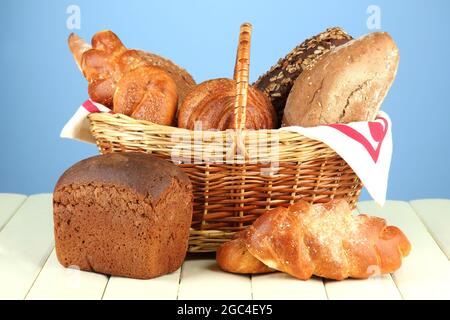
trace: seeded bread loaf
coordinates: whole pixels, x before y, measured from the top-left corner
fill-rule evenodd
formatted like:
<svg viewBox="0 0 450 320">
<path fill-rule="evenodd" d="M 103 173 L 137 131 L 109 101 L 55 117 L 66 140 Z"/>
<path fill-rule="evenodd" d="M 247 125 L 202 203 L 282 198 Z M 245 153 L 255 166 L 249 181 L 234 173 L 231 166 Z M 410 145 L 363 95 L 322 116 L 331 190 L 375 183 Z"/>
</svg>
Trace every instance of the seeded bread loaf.
<svg viewBox="0 0 450 320">
<path fill-rule="evenodd" d="M 290 126 L 294 125 L 308 127 L 333 123 L 345 123 L 357 121 L 370 121 L 374 119 L 396 75 L 399 59 L 398 49 L 388 33 L 376 32 L 367 35 L 336 48 L 318 58 L 314 65 L 303 71 L 297 79 L 289 95 L 284 112 L 283 126 Z"/>
<path fill-rule="evenodd" d="M 353 38 L 340 28 L 336 27 L 327 29 L 326 31 L 308 39 L 293 49 L 291 52 L 281 59 L 253 84 L 268 96 L 276 110 L 280 123 L 283 116 L 283 111 L 290 91 L 295 81 L 302 71 L 309 66 L 320 56 L 337 46 L 339 46 L 351 40 Z"/>
<path fill-rule="evenodd" d="M 192 187 L 188 177 L 179 168 L 167 161 L 142 153 L 112 153 L 86 159 L 74 165 L 61 176 L 55 187 L 53 198 L 55 245 L 58 259 L 63 266 L 76 266 L 83 270 L 134 278 L 147 279 L 175 271 L 181 266 L 186 254 L 190 225 L 193 211 L 192 204 Z"/>
</svg>

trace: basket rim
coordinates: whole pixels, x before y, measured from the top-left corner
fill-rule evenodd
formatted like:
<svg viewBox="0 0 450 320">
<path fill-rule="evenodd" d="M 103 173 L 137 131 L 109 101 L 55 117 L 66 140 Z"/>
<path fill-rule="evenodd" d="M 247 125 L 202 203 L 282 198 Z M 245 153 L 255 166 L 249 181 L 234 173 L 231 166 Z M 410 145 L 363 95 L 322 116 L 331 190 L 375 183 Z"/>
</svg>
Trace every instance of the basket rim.
<svg viewBox="0 0 450 320">
<path fill-rule="evenodd" d="M 240 130 L 241 129 L 213 130 L 193 130 L 165 125 L 157 124 L 150 121 L 136 119 L 119 113 L 97 112 L 88 114 L 89 125 L 91 133 L 94 137 L 96 144 L 98 144 L 97 131 L 96 127 L 101 126 L 126 127 L 127 131 L 144 132 L 151 132 L 157 135 L 166 135 L 189 136 L 194 137 L 197 135 L 204 136 L 202 135 L 215 134 L 226 135 L 230 133 L 243 134 L 247 136 L 246 132 L 252 132 L 254 141 L 259 141 L 257 139 L 277 136 L 280 144 L 290 143 L 295 141 L 311 147 L 321 153 L 321 156 L 315 156 L 314 159 L 322 159 L 339 156 L 337 152 L 325 143 L 319 140 L 311 138 L 293 130 L 286 130 L 282 128 L 272 129 L 262 129 L 250 130 L 246 129 Z"/>
<path fill-rule="evenodd" d="M 87 115 L 90 122 L 101 122 L 105 119 L 109 118 L 113 119 L 113 118 L 126 121 L 130 124 L 147 126 L 159 129 L 160 131 L 173 132 L 175 131 L 181 133 L 185 132 L 186 133 L 192 134 L 196 132 L 226 133 L 226 132 L 239 130 L 240 129 L 214 130 L 192 130 L 184 128 L 180 128 L 175 126 L 157 124 L 153 122 L 145 120 L 136 119 L 126 115 L 119 113 L 98 112 L 94 112 Z M 247 132 L 276 133 L 282 133 L 295 135 L 312 141 L 316 141 L 322 143 L 326 145 L 325 143 L 319 140 L 310 138 L 295 131 L 287 130 L 285 129 L 289 127 L 280 127 L 282 128 L 270 129 L 243 129 L 239 131 Z"/>
</svg>

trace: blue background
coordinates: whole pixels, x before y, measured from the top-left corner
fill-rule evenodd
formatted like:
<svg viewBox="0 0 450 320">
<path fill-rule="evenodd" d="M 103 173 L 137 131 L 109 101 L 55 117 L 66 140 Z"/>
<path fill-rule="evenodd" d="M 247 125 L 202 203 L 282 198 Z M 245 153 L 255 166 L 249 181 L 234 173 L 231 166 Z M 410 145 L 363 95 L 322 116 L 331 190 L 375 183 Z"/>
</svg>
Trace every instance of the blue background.
<svg viewBox="0 0 450 320">
<path fill-rule="evenodd" d="M 230 77 L 233 67 L 238 28 L 241 22 L 248 21 L 253 24 L 251 80 L 255 79 L 300 42 L 330 26 L 341 26 L 355 37 L 372 31 L 367 28 L 367 7 L 373 3 L 381 8 L 381 29 L 390 32 L 400 48 L 401 60 L 398 76 L 382 107 L 393 119 L 394 152 L 388 194 L 389 199 L 408 199 L 430 197 L 450 197 L 450 157 L 449 54 L 449 27 L 450 1 L 282 1 L 88 1 L 74 0 L 70 1 L 0 1 L 0 87 L 1 93 L 0 146 L 0 192 L 36 193 L 51 192 L 58 177 L 64 170 L 77 161 L 97 153 L 96 146 L 59 138 L 60 130 L 82 101 L 87 97 L 86 82 L 78 70 L 67 47 L 66 40 L 71 31 L 66 28 L 67 8 L 72 3 L 81 8 L 81 30 L 74 30 L 88 40 L 95 32 L 104 29 L 113 29 L 129 48 L 139 48 L 166 56 L 190 71 L 198 82 L 215 77 Z"/>
</svg>

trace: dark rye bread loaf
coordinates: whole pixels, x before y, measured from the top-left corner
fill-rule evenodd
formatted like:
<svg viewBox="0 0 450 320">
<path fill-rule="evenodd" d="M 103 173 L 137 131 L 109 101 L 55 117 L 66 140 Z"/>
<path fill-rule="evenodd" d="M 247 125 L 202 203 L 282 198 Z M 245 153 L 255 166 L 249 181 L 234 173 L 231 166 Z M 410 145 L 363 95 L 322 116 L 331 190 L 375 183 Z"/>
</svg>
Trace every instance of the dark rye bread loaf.
<svg viewBox="0 0 450 320">
<path fill-rule="evenodd" d="M 302 71 L 312 64 L 317 58 L 330 50 L 351 40 L 353 38 L 339 27 L 330 28 L 323 32 L 306 40 L 295 48 L 283 58 L 281 59 L 253 84 L 268 96 L 276 110 L 280 123 L 283 116 L 283 111 L 290 91 L 295 81 Z"/>
<path fill-rule="evenodd" d="M 185 258 L 193 210 L 192 197 L 192 187 L 187 175 L 170 162 L 142 153 L 113 153 L 92 157 L 79 162 L 67 170 L 60 178 L 55 187 L 53 198 L 55 245 L 58 259 L 63 266 L 77 266 L 82 270 L 135 278 L 146 279 L 172 272 L 178 269 Z"/>
</svg>

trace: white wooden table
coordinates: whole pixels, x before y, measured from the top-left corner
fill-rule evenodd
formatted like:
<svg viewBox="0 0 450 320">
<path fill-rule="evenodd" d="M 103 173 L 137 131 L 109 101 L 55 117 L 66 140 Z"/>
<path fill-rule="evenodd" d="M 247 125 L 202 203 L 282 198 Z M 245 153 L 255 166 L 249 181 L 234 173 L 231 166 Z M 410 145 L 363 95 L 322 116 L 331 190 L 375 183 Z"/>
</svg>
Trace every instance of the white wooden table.
<svg viewBox="0 0 450 320">
<path fill-rule="evenodd" d="M 211 255 L 189 256 L 180 270 L 168 275 L 150 280 L 137 280 L 108 276 L 60 267 L 56 258 L 54 249 L 51 194 L 41 194 L 28 197 L 16 194 L 0 194 L 0 299 L 267 299 L 450 299 L 450 200 L 418 200 L 409 202 L 389 201 L 382 209 L 372 202 L 360 202 L 357 210 L 387 218 L 390 224 L 396 225 L 404 231 L 412 243 L 412 252 L 404 261 L 402 268 L 394 274 L 362 280 L 328 281 L 317 278 L 307 281 L 299 281 L 281 273 L 253 276 L 234 275 L 220 271 Z"/>
</svg>

